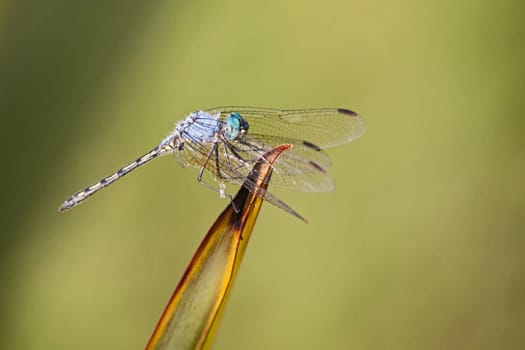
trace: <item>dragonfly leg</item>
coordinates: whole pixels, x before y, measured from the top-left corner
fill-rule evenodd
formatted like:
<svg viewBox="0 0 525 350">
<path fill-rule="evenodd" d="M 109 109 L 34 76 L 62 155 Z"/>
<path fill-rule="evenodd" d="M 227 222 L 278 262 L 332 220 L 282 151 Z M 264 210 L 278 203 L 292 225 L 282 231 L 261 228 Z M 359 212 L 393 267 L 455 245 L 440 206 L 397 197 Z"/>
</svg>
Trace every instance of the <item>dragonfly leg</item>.
<svg viewBox="0 0 525 350">
<path fill-rule="evenodd" d="M 206 183 L 202 180 L 204 172 L 211 157 L 214 151 L 217 146 L 216 142 L 213 147 L 208 154 L 206 160 L 204 164 L 200 169 L 197 179 L 199 183 L 204 184 Z"/>
<path fill-rule="evenodd" d="M 230 195 L 225 193 L 226 186 L 224 182 L 220 181 L 220 172 L 218 158 L 218 148 L 217 143 L 215 143 L 209 153 L 204 164 L 200 169 L 197 177 L 197 181 L 201 184 L 216 192 L 218 192 L 221 198 L 229 197 L 231 202 L 233 203 L 233 197 Z M 215 154 L 215 164 L 217 175 L 217 179 L 220 185 L 217 187 L 204 181 L 203 179 L 204 173 L 213 154 Z"/>
<path fill-rule="evenodd" d="M 239 210 L 235 205 L 233 200 L 233 196 L 230 194 L 226 194 L 225 191 L 225 185 L 222 183 L 220 183 L 219 187 L 217 187 L 213 185 L 206 182 L 202 179 L 204 167 L 199 171 L 199 176 L 197 177 L 197 181 L 202 185 L 214 191 L 219 193 L 220 197 L 224 199 L 224 198 L 228 197 L 235 212 L 238 214 Z"/>
</svg>

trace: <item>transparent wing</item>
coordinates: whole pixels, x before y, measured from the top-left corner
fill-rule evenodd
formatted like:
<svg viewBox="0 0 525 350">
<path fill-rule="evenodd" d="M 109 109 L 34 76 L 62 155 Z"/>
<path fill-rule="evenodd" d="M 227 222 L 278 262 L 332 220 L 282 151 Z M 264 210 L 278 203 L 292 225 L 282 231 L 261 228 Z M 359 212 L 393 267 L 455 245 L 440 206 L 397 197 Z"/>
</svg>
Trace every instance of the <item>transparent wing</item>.
<svg viewBox="0 0 525 350">
<path fill-rule="evenodd" d="M 330 162 L 327 154 L 319 150 L 313 150 L 298 144 L 282 154 L 273 166 L 272 184 L 296 191 L 313 192 L 324 192 L 332 190 L 334 186 L 333 180 L 327 172 Z M 246 135 L 242 139 L 218 144 L 216 155 L 217 161 L 208 168 L 215 176 L 227 182 L 236 183 L 242 183 L 260 157 L 273 148 L 287 142 L 274 142 L 279 139 L 272 139 L 272 143 L 263 142 Z"/>
<path fill-rule="evenodd" d="M 239 113 L 248 123 L 250 127 L 247 133 L 256 138 L 263 136 L 273 136 L 307 143 L 322 148 L 331 147 L 350 142 L 362 136 L 366 131 L 366 125 L 362 117 L 350 110 L 338 108 L 306 109 L 295 109 L 285 110 L 261 108 L 228 106 L 211 109 L 207 112 L 214 113 L 220 112 L 222 120 L 233 112 Z"/>
<path fill-rule="evenodd" d="M 209 157 L 211 157 L 211 152 L 214 145 L 213 143 L 202 142 L 199 140 L 195 139 L 190 135 L 186 133 L 184 136 L 184 141 L 183 148 L 175 151 L 176 158 L 181 166 L 186 167 L 197 167 L 199 168 L 205 166 L 205 164 L 210 162 Z M 207 166 L 209 170 L 209 163 Z"/>
<path fill-rule="evenodd" d="M 218 182 L 242 184 L 257 161 L 261 157 L 268 151 L 275 147 L 273 144 L 261 143 L 254 138 L 246 137 L 241 141 L 210 143 L 203 143 L 186 141 L 183 149 L 175 152 L 178 161 L 181 165 L 186 167 L 190 166 L 199 168 L 203 167 L 215 177 Z M 327 172 L 330 161 L 325 152 L 310 149 L 300 145 L 283 153 L 273 166 L 272 185 L 278 186 L 293 190 L 307 192 L 322 192 L 331 191 L 334 186 L 333 180 Z"/>
<path fill-rule="evenodd" d="M 281 144 L 288 143 L 293 144 L 292 148 L 283 153 L 274 164 L 274 168 L 272 176 L 272 184 L 293 190 L 307 192 L 325 192 L 333 190 L 334 186 L 333 180 L 327 171 L 331 164 L 330 160 L 326 153 L 318 148 L 313 148 L 303 145 L 300 141 L 288 138 L 273 137 L 267 136 L 257 138 L 252 135 L 246 135 L 241 139 L 231 142 L 230 145 L 234 145 L 241 149 L 241 158 L 244 159 L 248 158 L 250 163 L 254 162 L 265 153 Z M 250 152 L 254 152 L 255 149 L 255 153 L 250 160 Z"/>
</svg>

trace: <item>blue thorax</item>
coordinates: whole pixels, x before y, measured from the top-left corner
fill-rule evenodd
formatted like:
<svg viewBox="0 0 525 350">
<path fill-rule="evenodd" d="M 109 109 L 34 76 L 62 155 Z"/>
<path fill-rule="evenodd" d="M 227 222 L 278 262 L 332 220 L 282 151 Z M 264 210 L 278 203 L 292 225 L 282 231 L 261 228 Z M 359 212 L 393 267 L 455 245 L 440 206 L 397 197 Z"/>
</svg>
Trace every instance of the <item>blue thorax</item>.
<svg viewBox="0 0 525 350">
<path fill-rule="evenodd" d="M 188 141 L 200 143 L 205 142 L 213 142 L 216 134 L 220 131 L 220 127 L 221 123 L 218 115 L 213 114 L 203 111 L 192 112 L 185 120 L 178 123 L 176 127 L 175 133 L 180 135 L 182 141 Z"/>
</svg>

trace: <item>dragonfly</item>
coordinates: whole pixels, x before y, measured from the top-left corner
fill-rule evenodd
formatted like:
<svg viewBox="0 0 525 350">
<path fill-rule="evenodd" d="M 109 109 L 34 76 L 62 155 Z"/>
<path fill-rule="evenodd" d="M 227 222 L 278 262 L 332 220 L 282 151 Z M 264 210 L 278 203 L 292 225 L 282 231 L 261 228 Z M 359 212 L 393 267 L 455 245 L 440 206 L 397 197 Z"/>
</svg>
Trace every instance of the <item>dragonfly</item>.
<svg viewBox="0 0 525 350">
<path fill-rule="evenodd" d="M 76 206 L 94 194 L 141 166 L 158 157 L 173 154 L 182 167 L 194 167 L 200 169 L 197 178 L 198 182 L 218 192 L 221 198 L 226 198 L 226 184 L 235 184 L 244 186 L 250 191 L 268 202 L 305 221 L 303 217 L 281 200 L 271 193 L 258 188 L 249 176 L 254 165 L 265 153 L 282 144 L 291 144 L 292 148 L 283 153 L 273 165 L 272 184 L 292 190 L 307 192 L 326 192 L 334 189 L 334 181 L 327 170 L 331 165 L 330 159 L 324 149 L 348 143 L 362 136 L 366 131 L 366 124 L 362 117 L 351 110 L 340 108 L 292 109 L 280 109 L 245 107 L 221 107 L 192 112 L 183 120 L 177 123 L 173 131 L 154 148 L 134 161 L 98 181 L 75 193 L 65 200 L 58 210 L 64 212 Z M 203 179 L 206 172 L 212 176 L 216 184 L 210 184 Z"/>
</svg>

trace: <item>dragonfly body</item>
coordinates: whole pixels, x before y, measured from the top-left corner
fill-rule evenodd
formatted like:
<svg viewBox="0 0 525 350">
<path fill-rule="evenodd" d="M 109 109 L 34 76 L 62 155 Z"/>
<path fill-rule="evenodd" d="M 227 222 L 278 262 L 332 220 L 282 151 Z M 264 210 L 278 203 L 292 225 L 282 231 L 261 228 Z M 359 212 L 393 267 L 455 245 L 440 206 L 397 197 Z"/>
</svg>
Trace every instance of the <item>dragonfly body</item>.
<svg viewBox="0 0 525 350">
<path fill-rule="evenodd" d="M 214 115 L 204 111 L 197 111 L 192 113 L 183 120 L 178 123 L 177 124 L 173 133 L 169 136 L 174 144 L 176 146 L 185 142 L 193 142 L 202 144 L 215 142 L 216 138 L 221 131 L 223 122 L 219 119 L 219 115 Z"/>
<path fill-rule="evenodd" d="M 240 107 L 223 107 L 204 111 L 197 111 L 190 114 L 183 120 L 176 124 L 175 129 L 152 150 L 116 172 L 72 195 L 60 206 L 59 211 L 65 211 L 79 204 L 87 198 L 142 165 L 160 156 L 174 153 L 179 163 L 185 167 L 190 166 L 200 168 L 198 179 L 202 183 L 202 175 L 206 171 L 212 174 L 220 186 L 216 190 L 224 196 L 224 183 L 244 184 L 251 191 L 259 190 L 246 179 L 255 162 L 269 150 L 282 144 L 291 144 L 292 148 L 283 154 L 274 166 L 272 183 L 294 190 L 313 192 L 330 191 L 333 187 L 333 181 L 326 171 L 331 162 L 323 149 L 352 141 L 364 134 L 366 129 L 364 121 L 354 112 L 344 109 L 320 109 L 286 110 Z M 269 192 L 264 192 L 260 195 L 269 202 L 302 219 L 294 210 Z"/>
</svg>

